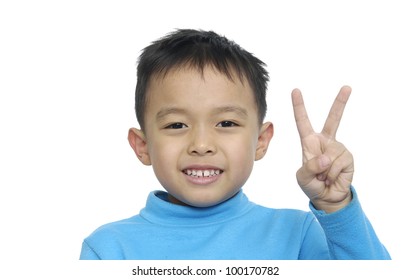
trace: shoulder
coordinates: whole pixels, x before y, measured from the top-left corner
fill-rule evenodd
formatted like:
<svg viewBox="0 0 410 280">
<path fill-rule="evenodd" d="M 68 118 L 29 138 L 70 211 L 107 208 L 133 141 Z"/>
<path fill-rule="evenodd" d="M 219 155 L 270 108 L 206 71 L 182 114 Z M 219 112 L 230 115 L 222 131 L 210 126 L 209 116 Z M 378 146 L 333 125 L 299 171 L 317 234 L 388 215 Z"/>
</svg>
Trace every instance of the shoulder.
<svg viewBox="0 0 410 280">
<path fill-rule="evenodd" d="M 116 221 L 105 224 L 99 227 L 83 240 L 81 255 L 80 259 L 123 259 L 125 258 L 121 249 L 129 240 L 130 233 L 139 228 L 138 224 L 143 224 L 144 220 L 138 215 L 129 218 Z"/>
<path fill-rule="evenodd" d="M 258 204 L 254 204 L 253 210 L 258 212 L 265 213 L 279 217 L 285 216 L 290 217 L 288 216 L 295 217 L 300 217 L 313 216 L 311 212 L 298 209 L 284 208 L 275 208 L 264 206 Z"/>
<path fill-rule="evenodd" d="M 309 225 L 313 222 L 318 222 L 312 212 L 297 209 L 279 208 L 271 208 L 255 204 L 255 207 L 253 207 L 252 214 L 253 216 L 258 217 L 269 220 L 269 222 L 277 224 L 295 225 L 299 226 L 304 224 Z"/>
<path fill-rule="evenodd" d="M 124 219 L 116 221 L 110 222 L 100 226 L 91 233 L 86 239 L 88 242 L 106 240 L 113 240 L 117 238 L 120 233 L 125 235 L 129 232 L 138 228 L 138 225 L 146 224 L 146 221 L 139 216 L 141 215 L 136 215 L 131 217 Z"/>
</svg>

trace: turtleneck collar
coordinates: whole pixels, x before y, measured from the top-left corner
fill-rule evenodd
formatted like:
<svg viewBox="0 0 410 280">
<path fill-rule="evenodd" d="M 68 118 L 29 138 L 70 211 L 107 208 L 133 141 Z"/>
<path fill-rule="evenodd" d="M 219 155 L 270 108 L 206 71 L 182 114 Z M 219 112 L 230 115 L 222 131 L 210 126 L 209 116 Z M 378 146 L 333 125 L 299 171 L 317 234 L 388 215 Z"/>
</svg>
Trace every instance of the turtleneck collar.
<svg viewBox="0 0 410 280">
<path fill-rule="evenodd" d="M 195 226 L 219 223 L 238 217 L 248 212 L 255 204 L 251 203 L 241 189 L 238 193 L 231 198 L 217 205 L 203 208 L 173 204 L 167 200 L 167 193 L 163 191 L 154 191 L 149 194 L 145 208 L 141 209 L 140 216 L 152 223 L 173 226 Z"/>
</svg>

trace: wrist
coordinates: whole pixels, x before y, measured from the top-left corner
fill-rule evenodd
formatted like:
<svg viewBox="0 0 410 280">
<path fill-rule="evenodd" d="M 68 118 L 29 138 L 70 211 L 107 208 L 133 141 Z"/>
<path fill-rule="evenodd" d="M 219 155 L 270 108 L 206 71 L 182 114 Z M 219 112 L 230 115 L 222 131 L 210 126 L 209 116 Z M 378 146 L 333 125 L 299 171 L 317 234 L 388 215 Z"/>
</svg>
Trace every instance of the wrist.
<svg viewBox="0 0 410 280">
<path fill-rule="evenodd" d="M 311 204 L 313 205 L 315 209 L 323 211 L 327 214 L 333 213 L 338 211 L 344 208 L 348 205 L 349 205 L 352 200 L 352 193 L 353 192 L 349 191 L 344 199 L 341 200 L 336 202 L 333 202 L 318 200 L 315 201 L 311 200 Z"/>
</svg>

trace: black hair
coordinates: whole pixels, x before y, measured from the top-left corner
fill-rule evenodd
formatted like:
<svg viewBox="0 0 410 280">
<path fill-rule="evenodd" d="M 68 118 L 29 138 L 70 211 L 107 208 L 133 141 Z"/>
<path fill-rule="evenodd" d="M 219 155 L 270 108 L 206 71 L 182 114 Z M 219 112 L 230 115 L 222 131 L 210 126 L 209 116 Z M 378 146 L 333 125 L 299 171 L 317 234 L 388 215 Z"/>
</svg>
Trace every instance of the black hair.
<svg viewBox="0 0 410 280">
<path fill-rule="evenodd" d="M 139 58 L 137 70 L 137 83 L 135 93 L 135 107 L 137 119 L 142 130 L 145 128 L 144 117 L 147 99 L 147 88 L 151 77 L 159 75 L 165 76 L 170 70 L 177 67 L 188 66 L 196 68 L 202 72 L 206 66 L 210 65 L 230 79 L 233 80 L 232 69 L 243 82 L 244 77 L 247 80 L 253 90 L 258 110 L 258 119 L 261 124 L 267 111 L 266 96 L 267 84 L 269 80 L 269 75 L 265 68 L 266 64 L 239 46 L 239 45 L 223 36 L 219 35 L 212 31 L 207 31 L 187 29 L 177 29 L 144 48 Z"/>
</svg>

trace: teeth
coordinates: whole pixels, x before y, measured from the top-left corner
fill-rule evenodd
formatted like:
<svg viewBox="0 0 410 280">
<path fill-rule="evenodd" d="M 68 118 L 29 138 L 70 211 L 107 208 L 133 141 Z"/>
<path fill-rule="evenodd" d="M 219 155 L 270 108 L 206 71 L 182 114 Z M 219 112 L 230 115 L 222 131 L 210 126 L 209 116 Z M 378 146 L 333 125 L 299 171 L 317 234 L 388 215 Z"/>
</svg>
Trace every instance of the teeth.
<svg viewBox="0 0 410 280">
<path fill-rule="evenodd" d="M 197 177 L 210 177 L 218 175 L 221 173 L 221 170 L 212 170 L 214 169 L 208 170 L 195 170 L 187 169 L 183 171 L 185 172 L 184 173 L 190 176 Z"/>
</svg>

